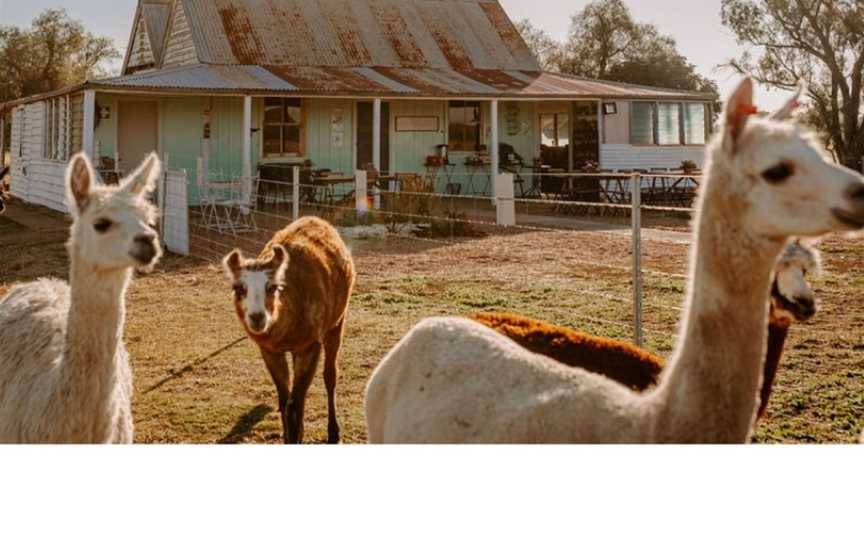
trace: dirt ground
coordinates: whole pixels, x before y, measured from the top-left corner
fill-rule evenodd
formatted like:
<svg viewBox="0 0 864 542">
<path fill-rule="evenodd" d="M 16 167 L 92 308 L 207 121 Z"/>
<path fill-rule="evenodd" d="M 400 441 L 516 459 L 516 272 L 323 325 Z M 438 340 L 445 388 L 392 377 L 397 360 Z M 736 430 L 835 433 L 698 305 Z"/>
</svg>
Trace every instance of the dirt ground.
<svg viewBox="0 0 864 542">
<path fill-rule="evenodd" d="M 345 443 L 365 442 L 362 402 L 365 383 L 374 367 L 411 327 L 428 315 L 462 315 L 481 310 L 516 312 L 605 336 L 627 339 L 632 338 L 630 249 L 628 237 L 604 232 L 551 232 L 526 231 L 472 239 L 433 240 L 402 237 L 350 242 L 359 273 L 340 364 L 339 415 Z M 215 260 L 232 242 L 225 240 L 210 244 L 210 261 L 168 256 L 153 274 L 137 278 L 129 292 L 126 342 L 134 363 L 136 441 L 142 443 L 279 443 L 281 433 L 274 388 L 258 354 L 234 318 L 229 286 Z M 864 287 L 864 241 L 832 238 L 822 244 L 827 272 L 814 283 L 822 305 L 814 323 L 794 328 L 767 417 L 760 423 L 756 440 L 763 443 L 854 442 L 864 421 L 864 306 L 860 293 Z M 51 212 L 15 205 L 0 221 L 0 292 L 14 282 L 66 275 L 65 222 Z M 666 355 L 672 347 L 683 296 L 687 245 L 649 240 L 644 246 L 646 339 L 650 350 Z M 326 442 L 326 403 L 322 378 L 317 378 L 310 393 L 306 416 L 307 439 L 315 443 Z"/>
</svg>

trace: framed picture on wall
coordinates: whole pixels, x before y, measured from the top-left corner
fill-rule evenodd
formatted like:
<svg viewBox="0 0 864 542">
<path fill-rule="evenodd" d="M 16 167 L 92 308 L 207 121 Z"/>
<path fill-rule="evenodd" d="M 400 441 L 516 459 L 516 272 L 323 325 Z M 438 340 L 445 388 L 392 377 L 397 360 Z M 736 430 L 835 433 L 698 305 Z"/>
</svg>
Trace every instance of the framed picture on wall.
<svg viewBox="0 0 864 542">
<path fill-rule="evenodd" d="M 434 116 L 405 116 L 401 117 L 396 117 L 396 132 L 440 132 L 440 126 L 439 118 Z"/>
</svg>

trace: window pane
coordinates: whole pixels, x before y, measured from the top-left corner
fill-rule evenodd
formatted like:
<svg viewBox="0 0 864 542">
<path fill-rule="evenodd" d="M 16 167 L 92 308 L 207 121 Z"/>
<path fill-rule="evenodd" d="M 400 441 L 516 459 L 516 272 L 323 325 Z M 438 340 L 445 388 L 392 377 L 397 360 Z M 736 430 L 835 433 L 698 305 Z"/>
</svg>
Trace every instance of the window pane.
<svg viewBox="0 0 864 542">
<path fill-rule="evenodd" d="M 263 134 L 263 146 L 265 155 L 277 155 L 282 153 L 282 131 L 281 126 L 265 126 Z"/>
<path fill-rule="evenodd" d="M 703 104 L 685 104 L 684 109 L 684 128 L 685 144 L 692 145 L 702 145 L 706 143 L 706 106 Z"/>
<path fill-rule="evenodd" d="M 567 147 L 570 143 L 570 122 L 568 114 L 557 114 L 558 134 L 558 145 L 561 147 Z"/>
<path fill-rule="evenodd" d="M 283 144 L 284 153 L 291 154 L 300 154 L 300 126 L 286 126 L 283 131 L 284 135 L 284 146 Z"/>
<path fill-rule="evenodd" d="M 548 147 L 557 147 L 557 136 L 555 124 L 555 115 L 541 115 L 541 145 Z"/>
<path fill-rule="evenodd" d="M 300 99 L 290 99 L 285 101 L 285 123 L 294 124 L 300 125 L 302 117 Z"/>
<path fill-rule="evenodd" d="M 662 103 L 658 105 L 658 145 L 681 145 L 680 122 L 680 105 L 676 103 L 674 104 Z"/>
<path fill-rule="evenodd" d="M 480 120 L 480 104 L 477 102 L 461 102 L 456 101 L 450 102 L 449 109 L 449 145 L 451 150 L 460 151 L 467 151 L 471 152 L 476 151 L 479 146 L 481 125 Z"/>
<path fill-rule="evenodd" d="M 631 144 L 638 145 L 650 145 L 654 143 L 653 127 L 654 123 L 654 112 L 653 103 L 635 102 L 632 105 L 631 138 Z"/>
<path fill-rule="evenodd" d="M 282 100 L 277 98 L 267 98 L 265 102 L 265 123 L 270 124 L 279 123 L 283 122 L 283 109 Z"/>
</svg>

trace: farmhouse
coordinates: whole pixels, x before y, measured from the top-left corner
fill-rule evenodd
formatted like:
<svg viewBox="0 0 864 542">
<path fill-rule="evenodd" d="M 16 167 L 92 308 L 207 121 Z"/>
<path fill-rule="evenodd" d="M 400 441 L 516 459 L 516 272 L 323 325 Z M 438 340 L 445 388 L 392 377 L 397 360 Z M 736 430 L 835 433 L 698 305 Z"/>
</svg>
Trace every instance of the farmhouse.
<svg viewBox="0 0 864 542">
<path fill-rule="evenodd" d="M 525 168 L 544 166 L 564 171 L 579 171 L 590 165 L 609 170 L 675 168 L 685 160 L 701 163 L 711 117 L 710 95 L 592 80 L 544 72 L 497 0 L 139 0 L 121 75 L 0 105 L 0 122 L 11 123 L 11 141 L 2 143 L 10 155 L 14 193 L 23 200 L 63 210 L 63 164 L 76 150 L 86 150 L 105 174 L 123 174 L 155 148 L 171 170 L 186 171 L 190 204 L 197 202 L 197 175 L 244 179 L 286 165 L 303 163 L 349 176 L 372 165 L 381 173 L 428 172 L 438 165 L 436 189 L 488 194 L 488 183 L 471 186 L 475 174 L 490 176 L 502 163 L 520 159 Z M 443 155 L 451 166 L 440 168 Z"/>
</svg>

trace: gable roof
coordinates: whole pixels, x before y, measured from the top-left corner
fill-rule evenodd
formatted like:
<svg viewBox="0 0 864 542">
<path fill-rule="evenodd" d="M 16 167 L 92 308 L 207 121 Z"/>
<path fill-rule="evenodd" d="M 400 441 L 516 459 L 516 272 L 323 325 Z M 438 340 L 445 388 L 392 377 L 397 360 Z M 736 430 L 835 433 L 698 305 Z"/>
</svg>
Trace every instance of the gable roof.
<svg viewBox="0 0 864 542">
<path fill-rule="evenodd" d="M 161 64 L 163 44 L 172 6 L 175 0 L 139 0 L 125 56 L 121 73 L 126 74 L 130 72 L 130 68 L 138 67 L 134 63 L 141 63 L 143 59 L 133 59 L 133 54 L 144 55 L 147 59 L 143 62 L 152 62 L 155 68 Z"/>
<path fill-rule="evenodd" d="M 438 68 L 518 70 L 539 71 L 540 66 L 497 0 L 177 0 L 189 22 L 198 60 L 205 64 L 338 67 Z"/>
</svg>

